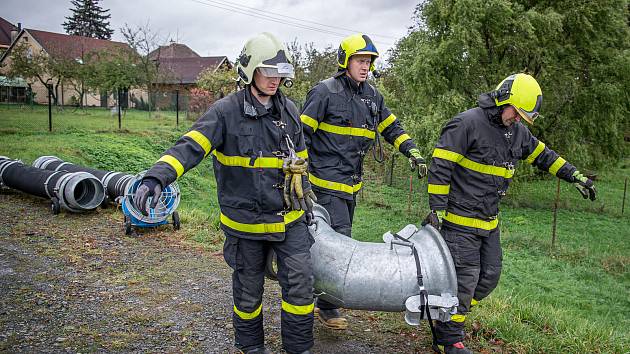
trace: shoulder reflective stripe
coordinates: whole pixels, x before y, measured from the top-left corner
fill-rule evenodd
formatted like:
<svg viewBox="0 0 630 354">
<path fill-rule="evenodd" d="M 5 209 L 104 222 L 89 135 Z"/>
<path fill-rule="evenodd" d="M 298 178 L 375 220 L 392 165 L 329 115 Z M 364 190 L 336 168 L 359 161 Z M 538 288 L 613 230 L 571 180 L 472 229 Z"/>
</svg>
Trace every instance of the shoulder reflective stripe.
<svg viewBox="0 0 630 354">
<path fill-rule="evenodd" d="M 558 157 L 552 165 L 550 166 L 549 171 L 551 174 L 556 175 L 559 170 L 566 162 L 566 160 L 561 157 Z"/>
<path fill-rule="evenodd" d="M 307 159 L 308 157 L 308 152 L 305 148 L 305 150 L 299 151 L 296 153 L 298 157 L 300 157 L 304 159 Z"/>
<path fill-rule="evenodd" d="M 300 118 L 302 122 L 310 127 L 315 131 L 318 129 L 318 125 L 319 125 L 318 121 L 308 115 L 302 114 L 300 117 Z"/>
<path fill-rule="evenodd" d="M 207 156 L 210 151 L 211 151 L 212 145 L 208 138 L 200 132 L 195 130 L 193 130 L 183 135 L 189 137 L 193 140 L 203 148 L 205 152 L 205 156 Z"/>
<path fill-rule="evenodd" d="M 447 150 L 439 148 L 435 148 L 432 157 L 435 158 L 439 158 L 454 162 L 456 162 L 460 161 L 463 157 L 461 154 Z"/>
<path fill-rule="evenodd" d="M 464 322 L 466 317 L 465 315 L 457 314 L 451 316 L 451 321 L 455 322 L 460 323 Z"/>
<path fill-rule="evenodd" d="M 164 162 L 171 166 L 176 172 L 178 178 L 183 174 L 185 170 L 183 166 L 180 161 L 175 158 L 174 156 L 170 155 L 164 155 L 157 161 L 160 162 Z"/>
<path fill-rule="evenodd" d="M 399 150 L 400 145 L 404 142 L 411 139 L 411 137 L 407 134 L 403 134 L 396 138 L 393 144 L 396 149 Z"/>
<path fill-rule="evenodd" d="M 532 164 L 537 157 L 541 154 L 545 147 L 545 145 L 544 143 L 539 141 L 537 146 L 533 152 L 526 158 L 526 162 L 530 164 Z"/>
<path fill-rule="evenodd" d="M 297 315 L 307 315 L 313 312 L 314 307 L 314 303 L 313 303 L 306 305 L 293 305 L 283 300 L 282 301 L 282 310 L 289 313 Z"/>
<path fill-rule="evenodd" d="M 444 185 L 428 184 L 428 193 L 433 194 L 440 194 L 445 195 L 449 194 L 450 189 L 450 185 Z"/>
<path fill-rule="evenodd" d="M 387 118 L 380 123 L 377 128 L 379 133 L 381 133 L 396 120 L 396 117 L 392 114 L 390 114 Z"/>
<path fill-rule="evenodd" d="M 457 215 L 450 212 L 447 212 L 444 217 L 444 219 L 454 224 L 468 227 L 481 229 L 489 231 L 495 229 L 498 225 L 498 219 L 496 219 L 489 221 L 468 217 Z"/>
<path fill-rule="evenodd" d="M 371 139 L 375 139 L 375 133 L 374 131 L 362 128 L 350 127 L 346 127 L 338 126 L 322 122 L 319 125 L 319 129 L 325 131 L 336 134 L 341 135 L 348 135 L 361 137 L 365 137 Z"/>
<path fill-rule="evenodd" d="M 512 178 L 514 174 L 514 169 L 507 169 L 503 167 L 488 165 L 479 163 L 468 159 L 464 157 L 457 163 L 461 166 L 474 171 L 481 173 L 493 175 L 506 178 Z"/>
<path fill-rule="evenodd" d="M 262 303 L 261 303 L 258 308 L 254 311 L 250 313 L 245 312 L 238 310 L 238 309 L 235 304 L 233 308 L 234 311 L 241 319 L 246 320 L 250 320 L 255 318 L 259 316 L 261 312 L 262 308 Z"/>
<path fill-rule="evenodd" d="M 362 182 L 352 186 L 345 184 L 337 182 L 329 181 L 319 178 L 310 173 L 309 176 L 309 181 L 314 185 L 323 188 L 332 190 L 339 191 L 351 194 L 358 192 L 362 187 Z"/>
<path fill-rule="evenodd" d="M 303 215 L 304 211 L 301 210 L 297 211 L 292 211 L 284 215 L 284 221 L 276 223 L 268 223 L 250 224 L 237 222 L 231 219 L 221 212 L 220 219 L 221 223 L 235 230 L 250 233 L 266 234 L 267 233 L 281 233 L 285 232 L 285 225 L 290 223 L 298 219 Z"/>
<path fill-rule="evenodd" d="M 248 168 L 282 168 L 282 160 L 274 157 L 268 157 L 256 158 L 253 164 L 250 165 L 252 159 L 248 157 L 236 156 L 227 156 L 215 150 L 212 154 L 216 157 L 217 161 L 223 165 L 230 166 L 234 166 Z"/>
</svg>

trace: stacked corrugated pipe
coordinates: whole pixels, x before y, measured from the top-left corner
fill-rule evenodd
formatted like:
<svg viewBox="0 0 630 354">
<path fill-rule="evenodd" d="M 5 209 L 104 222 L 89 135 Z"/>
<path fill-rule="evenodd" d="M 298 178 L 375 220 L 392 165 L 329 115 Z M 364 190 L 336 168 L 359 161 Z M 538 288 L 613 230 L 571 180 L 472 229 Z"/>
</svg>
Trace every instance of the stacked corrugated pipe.
<svg viewBox="0 0 630 354">
<path fill-rule="evenodd" d="M 104 203 L 118 203 L 120 198 L 124 197 L 126 191 L 130 183 L 133 183 L 135 176 L 119 172 L 106 171 L 73 164 L 62 160 L 54 156 L 41 156 L 33 162 L 33 166 L 40 169 L 55 171 L 82 172 L 86 172 L 91 174 L 100 180 L 105 191 L 105 199 Z"/>
<path fill-rule="evenodd" d="M 4 156 L 0 156 L 0 184 L 35 196 L 50 199 L 53 214 L 58 214 L 61 208 L 71 212 L 82 212 L 92 210 L 102 204 L 105 196 L 103 186 L 97 178 L 88 172 L 78 171 L 74 172 L 64 171 L 50 171 L 28 166 L 18 160 L 14 160 Z"/>
</svg>

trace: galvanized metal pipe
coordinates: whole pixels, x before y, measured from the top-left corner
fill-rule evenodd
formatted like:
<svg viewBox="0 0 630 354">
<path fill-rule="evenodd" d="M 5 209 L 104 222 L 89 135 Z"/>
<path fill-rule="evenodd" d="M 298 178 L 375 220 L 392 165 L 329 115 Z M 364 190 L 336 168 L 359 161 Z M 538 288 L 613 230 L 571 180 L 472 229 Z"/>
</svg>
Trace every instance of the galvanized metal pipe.
<svg viewBox="0 0 630 354">
<path fill-rule="evenodd" d="M 406 320 L 409 324 L 418 325 L 421 318 L 419 308 L 420 302 L 416 263 L 411 246 L 417 250 L 424 285 L 429 295 L 429 302 L 432 318 L 442 321 L 448 321 L 458 305 L 457 296 L 457 284 L 455 268 L 448 248 L 438 231 L 428 225 L 419 230 L 413 225 L 409 225 L 397 233 L 398 238 L 388 232 L 383 237 L 384 243 L 361 242 L 335 232 L 330 226 L 330 217 L 323 207 L 316 205 L 314 211 L 316 223 L 309 229 L 316 241 L 311 249 L 311 255 L 315 280 L 315 292 L 320 298 L 344 308 L 353 309 L 398 312 L 406 311 Z"/>
</svg>

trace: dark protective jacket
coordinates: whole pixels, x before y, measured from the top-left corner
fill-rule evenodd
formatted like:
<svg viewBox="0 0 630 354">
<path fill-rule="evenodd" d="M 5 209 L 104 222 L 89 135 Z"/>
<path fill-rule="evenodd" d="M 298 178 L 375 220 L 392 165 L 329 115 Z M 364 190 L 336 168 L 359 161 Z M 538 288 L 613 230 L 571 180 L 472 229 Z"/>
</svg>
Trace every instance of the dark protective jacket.
<svg viewBox="0 0 630 354">
<path fill-rule="evenodd" d="M 503 126 L 500 116 L 501 110 L 488 94 L 481 94 L 478 103 L 479 107 L 462 112 L 446 123 L 433 153 L 428 176 L 429 205 L 432 210 L 447 210 L 443 224 L 484 236 L 498 226 L 499 201 L 506 193 L 518 162 L 522 159 L 535 166 L 569 182 L 574 182 L 572 174 L 577 169 L 532 135 L 528 128 L 521 123 L 515 123 L 509 127 Z"/>
<path fill-rule="evenodd" d="M 212 154 L 219 203 L 221 228 L 229 235 L 258 240 L 284 240 L 286 226 L 303 218 L 304 211 L 285 211 L 283 191 L 284 174 L 282 170 L 282 160 L 289 152 L 284 135 L 288 135 L 294 144 L 298 156 L 307 158 L 298 108 L 280 92 L 272 97 L 273 107 L 269 111 L 259 103 L 247 88 L 217 101 L 193 126 L 190 131 L 180 138 L 158 161 L 145 176 L 157 178 L 164 187 L 198 164 L 208 155 Z M 306 181 L 305 189 L 310 187 Z"/>
<path fill-rule="evenodd" d="M 377 131 L 391 144 L 408 157 L 409 150 L 416 147 L 410 136 L 406 134 L 400 123 L 385 105 L 383 97 L 370 83 L 363 82 L 358 85 L 344 73 L 318 83 L 308 93 L 301 117 L 310 160 L 310 171 L 309 178 L 313 188 L 320 192 L 334 195 L 349 200 L 353 199 L 353 194 L 358 192 L 362 186 L 362 170 L 364 157 L 379 137 Z"/>
</svg>

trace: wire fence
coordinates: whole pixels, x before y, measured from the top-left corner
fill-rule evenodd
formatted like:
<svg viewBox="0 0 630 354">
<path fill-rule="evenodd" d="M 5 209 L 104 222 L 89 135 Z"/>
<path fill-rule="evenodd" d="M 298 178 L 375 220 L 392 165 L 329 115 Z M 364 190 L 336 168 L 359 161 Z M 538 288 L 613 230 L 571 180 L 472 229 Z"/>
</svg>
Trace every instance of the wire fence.
<svg viewBox="0 0 630 354">
<path fill-rule="evenodd" d="M 117 101 L 112 99 L 104 100 L 104 104 L 100 106 L 57 105 L 51 100 L 50 105 L 34 103 L 30 100 L 15 102 L 0 101 L 0 132 L 36 133 L 50 131 L 54 132 L 81 131 L 136 131 L 162 129 L 186 129 L 209 108 L 213 101 L 210 97 L 191 96 L 188 92 L 171 91 L 154 93 L 150 105 L 142 98 L 136 98 L 132 95 L 128 95 L 121 101 L 120 108 Z"/>
</svg>

